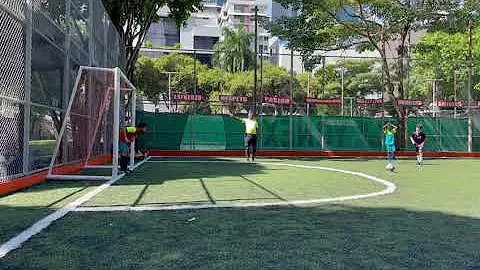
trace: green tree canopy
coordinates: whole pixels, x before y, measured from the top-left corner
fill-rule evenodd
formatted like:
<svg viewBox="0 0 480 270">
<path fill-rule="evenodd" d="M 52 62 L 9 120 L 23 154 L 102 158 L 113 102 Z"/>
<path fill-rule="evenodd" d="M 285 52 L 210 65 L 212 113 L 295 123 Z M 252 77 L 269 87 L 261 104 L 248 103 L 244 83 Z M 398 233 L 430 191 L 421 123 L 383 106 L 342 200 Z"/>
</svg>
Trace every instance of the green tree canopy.
<svg viewBox="0 0 480 270">
<path fill-rule="evenodd" d="M 169 8 L 170 12 L 170 16 L 180 27 L 190 16 L 190 14 L 201 8 L 201 0 L 184 0 L 180 1 L 170 0 L 141 0 L 131 1 L 109 0 L 103 0 L 103 3 L 115 27 L 119 33 L 125 46 L 126 70 L 128 76 L 133 76 L 136 61 L 145 36 L 152 23 L 159 21 L 158 11 L 164 6 Z"/>
<path fill-rule="evenodd" d="M 438 78 L 439 90 L 438 97 L 451 100 L 455 96 L 454 84 L 455 76 L 457 85 L 458 98 L 467 98 L 468 62 L 469 55 L 468 48 L 468 37 L 466 33 L 449 33 L 442 31 L 438 31 L 431 33 L 427 33 L 415 47 L 413 67 L 412 90 L 410 96 L 421 98 L 431 97 L 432 93 L 432 80 Z M 477 29 L 474 34 L 474 45 L 473 49 L 474 55 L 474 59 L 480 59 L 480 31 Z M 480 88 L 480 84 L 474 85 L 474 95 L 478 95 Z"/>
</svg>

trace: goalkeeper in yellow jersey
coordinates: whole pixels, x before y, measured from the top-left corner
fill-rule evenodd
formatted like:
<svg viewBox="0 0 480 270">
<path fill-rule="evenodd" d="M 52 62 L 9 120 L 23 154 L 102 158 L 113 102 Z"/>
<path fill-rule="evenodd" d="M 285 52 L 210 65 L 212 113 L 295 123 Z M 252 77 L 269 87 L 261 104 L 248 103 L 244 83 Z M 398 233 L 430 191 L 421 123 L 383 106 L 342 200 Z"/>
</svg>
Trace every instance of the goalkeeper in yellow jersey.
<svg viewBox="0 0 480 270">
<path fill-rule="evenodd" d="M 247 162 L 251 160 L 253 162 L 255 161 L 257 142 L 257 134 L 259 129 L 259 125 L 255 117 L 255 115 L 253 111 L 249 111 L 248 116 L 248 118 L 240 118 L 235 116 L 231 113 L 229 112 L 230 116 L 231 116 L 245 124 L 245 142 Z"/>
</svg>

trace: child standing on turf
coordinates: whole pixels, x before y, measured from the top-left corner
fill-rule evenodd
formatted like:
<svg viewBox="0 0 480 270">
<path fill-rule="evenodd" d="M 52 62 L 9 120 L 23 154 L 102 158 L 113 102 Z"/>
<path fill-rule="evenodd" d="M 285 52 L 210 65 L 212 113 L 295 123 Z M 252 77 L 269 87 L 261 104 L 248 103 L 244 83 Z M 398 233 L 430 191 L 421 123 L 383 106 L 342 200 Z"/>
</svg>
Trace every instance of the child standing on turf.
<svg viewBox="0 0 480 270">
<path fill-rule="evenodd" d="M 120 131 L 119 138 L 119 144 L 120 166 L 120 171 L 127 173 L 129 172 L 128 168 L 129 158 L 129 150 L 132 142 L 134 142 L 137 137 L 142 134 L 146 131 L 147 127 L 146 123 L 139 123 L 136 127 L 132 126 L 127 126 L 124 130 Z"/>
<path fill-rule="evenodd" d="M 396 126 L 390 123 L 388 123 L 388 124 L 384 126 L 384 132 L 385 144 L 388 155 L 388 160 L 389 164 L 393 164 L 393 162 L 395 158 L 395 153 L 396 149 L 395 144 L 395 135 L 397 130 Z"/>
<path fill-rule="evenodd" d="M 417 155 L 417 165 L 423 165 L 423 150 L 425 143 L 427 139 L 426 136 L 423 132 L 423 126 L 419 124 L 416 125 L 416 129 L 415 131 L 410 138 L 413 145 L 415 146 Z"/>
<path fill-rule="evenodd" d="M 259 125 L 255 117 L 255 115 L 253 111 L 249 111 L 248 118 L 240 118 L 235 116 L 230 112 L 229 111 L 229 115 L 240 121 L 245 124 L 245 142 L 247 162 L 250 161 L 250 155 L 251 157 L 251 161 L 254 162 L 255 161 L 257 141 L 257 135 L 259 127 Z"/>
</svg>

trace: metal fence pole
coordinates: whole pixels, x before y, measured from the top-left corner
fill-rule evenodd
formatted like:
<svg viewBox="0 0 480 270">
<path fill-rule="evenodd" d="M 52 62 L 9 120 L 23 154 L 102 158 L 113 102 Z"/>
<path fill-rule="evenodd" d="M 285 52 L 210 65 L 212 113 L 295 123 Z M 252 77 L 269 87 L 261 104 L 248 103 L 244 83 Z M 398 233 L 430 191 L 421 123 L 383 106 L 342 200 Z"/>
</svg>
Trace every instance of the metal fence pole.
<svg viewBox="0 0 480 270">
<path fill-rule="evenodd" d="M 66 28 L 65 49 L 66 53 L 65 59 L 64 76 L 62 96 L 62 108 L 66 108 L 68 104 L 70 91 L 73 91 L 70 88 L 70 75 L 71 77 L 70 70 L 71 66 L 70 62 L 71 56 L 71 29 L 69 24 L 67 23 Z M 67 21 L 71 21 L 71 5 L 72 5 L 71 1 L 66 1 L 66 15 Z M 68 145 L 63 143 L 61 146 L 62 147 L 61 154 L 61 158 L 67 153 L 67 149 Z M 65 112 L 61 112 L 61 123 L 66 116 Z M 109 147 L 105 144 L 105 151 Z M 60 133 L 60 130 L 56 131 Z"/>
<path fill-rule="evenodd" d="M 290 98 L 292 101 L 292 103 L 290 105 L 290 110 L 289 112 L 290 116 L 290 120 L 289 145 L 289 149 L 292 150 L 293 148 L 293 101 L 294 81 L 294 70 L 293 72 L 294 64 L 294 51 L 292 47 L 291 49 L 291 53 L 290 57 L 291 62 L 290 69 Z"/>
<path fill-rule="evenodd" d="M 260 92 L 259 99 L 263 98 L 263 48 L 261 52 L 260 67 Z M 257 99 L 254 100 L 257 101 Z M 258 102 L 261 103 L 261 102 L 262 101 Z M 255 96 L 257 97 L 256 94 Z"/>
<path fill-rule="evenodd" d="M 193 102 L 193 108 L 194 106 L 191 122 L 191 134 L 192 132 L 191 140 L 192 146 L 191 144 L 192 150 L 195 150 L 195 137 L 196 135 L 194 122 L 196 117 L 197 109 L 197 103 L 195 102 Z M 193 55 L 194 60 L 193 73 L 193 90 L 195 96 L 197 93 L 197 71 L 196 60 L 197 62 L 196 55 L 196 51 L 194 48 Z"/>
<path fill-rule="evenodd" d="M 31 68 L 32 58 L 32 11 L 31 0 L 26 0 L 26 16 L 25 23 L 26 27 L 25 46 L 25 86 L 24 90 L 25 92 L 24 101 L 25 99 L 24 108 L 24 115 L 23 138 L 23 173 L 27 173 L 29 170 L 29 160 L 30 156 L 29 152 L 30 130 L 30 114 L 31 92 L 32 72 Z"/>
<path fill-rule="evenodd" d="M 469 113 L 468 118 L 468 145 L 467 143 L 468 152 L 472 152 L 473 136 L 473 123 L 471 115 Z"/>
<path fill-rule="evenodd" d="M 471 98 L 473 82 L 474 71 L 473 46 L 473 23 L 471 17 L 469 20 L 469 53 L 468 51 L 469 57 L 469 66 L 468 87 L 468 93 L 467 110 L 469 116 L 470 114 Z"/>
<path fill-rule="evenodd" d="M 322 95 L 326 94 L 325 93 L 326 76 L 326 66 L 325 68 L 326 62 L 325 64 L 326 60 L 324 55 L 322 58 L 322 86 L 321 84 Z"/>
<path fill-rule="evenodd" d="M 308 71 L 307 84 L 307 97 L 310 97 L 310 75 L 311 75 L 310 71 Z M 309 116 L 309 112 L 310 108 L 309 103 L 307 103 L 306 108 L 307 112 L 306 110 L 306 115 Z"/>
<path fill-rule="evenodd" d="M 88 44 L 89 50 L 89 66 L 95 66 L 95 37 L 94 32 L 95 30 L 96 32 L 94 23 L 95 21 L 94 17 L 95 15 L 94 4 L 94 0 L 89 0 L 89 18 L 88 22 L 89 30 L 89 40 Z"/>
<path fill-rule="evenodd" d="M 455 69 L 453 76 L 454 74 L 454 82 L 453 80 L 454 86 L 453 85 L 454 89 L 454 106 L 455 104 L 454 109 L 454 119 L 458 118 L 457 117 L 457 108 L 456 104 L 457 100 L 457 72 Z"/>
<path fill-rule="evenodd" d="M 254 30 L 255 33 L 254 42 L 254 88 L 253 97 L 254 101 L 253 108 L 253 112 L 256 113 L 257 99 L 257 75 L 258 49 L 258 8 L 256 5 L 254 8 L 254 25 L 255 29 Z M 263 44 L 262 46 L 262 51 L 263 49 Z"/>
</svg>

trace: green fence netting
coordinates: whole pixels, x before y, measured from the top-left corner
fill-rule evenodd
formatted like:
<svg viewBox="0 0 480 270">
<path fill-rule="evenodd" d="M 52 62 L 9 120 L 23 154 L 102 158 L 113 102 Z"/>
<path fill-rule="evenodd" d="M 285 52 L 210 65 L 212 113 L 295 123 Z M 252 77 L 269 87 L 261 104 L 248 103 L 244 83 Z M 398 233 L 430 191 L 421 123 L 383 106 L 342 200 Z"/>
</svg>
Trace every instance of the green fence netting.
<svg viewBox="0 0 480 270">
<path fill-rule="evenodd" d="M 290 150 L 371 151 L 378 151 L 383 149 L 383 137 L 382 126 L 387 122 L 396 122 L 392 119 L 330 116 L 266 116 L 262 115 L 258 117 L 260 129 L 258 145 L 260 149 L 271 150 Z M 222 115 L 159 114 L 144 112 L 137 112 L 137 122 L 146 122 L 149 130 L 139 140 L 139 146 L 144 149 L 157 150 L 238 150 L 244 148 L 244 128 L 242 123 L 228 116 Z M 412 133 L 418 123 L 423 125 L 428 138 L 426 151 L 468 151 L 468 119 L 427 118 L 409 118 L 408 123 L 408 134 Z M 480 129 L 475 125 L 473 135 L 472 150 L 480 150 Z M 407 150 L 414 150 L 413 146 L 409 145 Z"/>
</svg>

